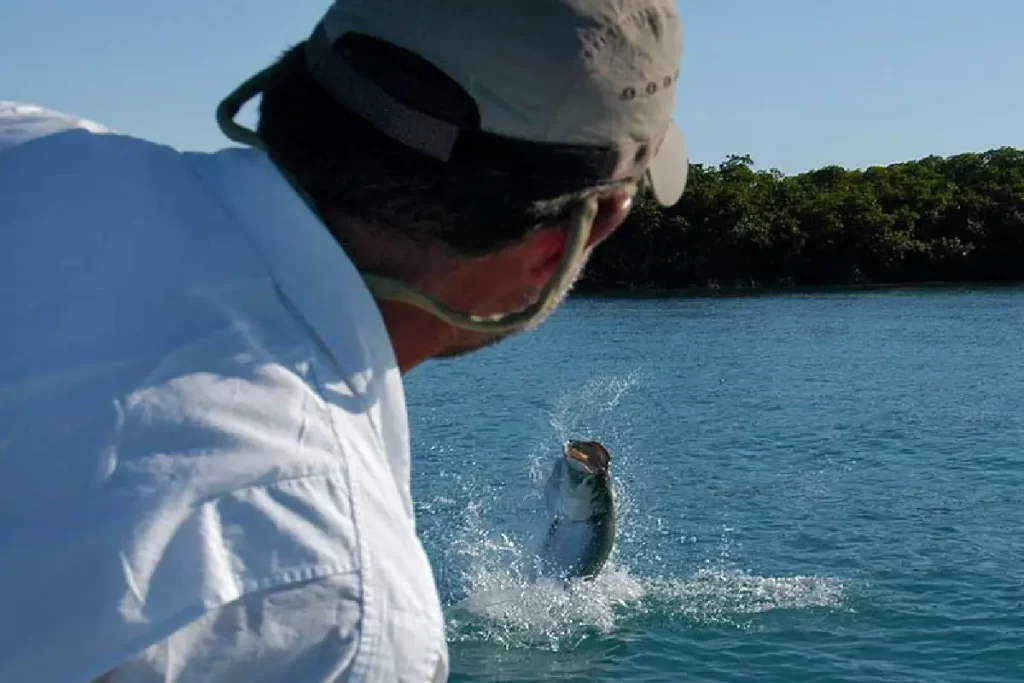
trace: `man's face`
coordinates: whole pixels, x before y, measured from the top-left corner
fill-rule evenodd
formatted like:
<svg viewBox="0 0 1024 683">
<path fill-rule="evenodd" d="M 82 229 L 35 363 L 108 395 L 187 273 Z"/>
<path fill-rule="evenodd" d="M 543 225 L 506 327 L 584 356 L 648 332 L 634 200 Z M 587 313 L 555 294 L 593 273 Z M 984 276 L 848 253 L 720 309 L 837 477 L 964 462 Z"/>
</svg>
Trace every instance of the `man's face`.
<svg viewBox="0 0 1024 683">
<path fill-rule="evenodd" d="M 564 252 L 568 229 L 564 224 L 538 230 L 519 243 L 495 253 L 461 262 L 455 269 L 436 278 L 432 289 L 452 307 L 479 315 L 505 313 L 521 309 L 535 302 L 555 271 Z M 567 284 L 555 294 L 557 305 L 561 304 L 581 274 L 593 250 L 620 226 L 628 214 L 631 204 L 630 195 L 622 193 L 612 196 L 602 201 L 591 232 L 584 258 L 578 263 Z M 516 332 L 485 333 L 451 327 L 450 338 L 436 357 L 447 358 L 463 355 L 504 340 Z M 530 328 L 536 328 L 546 317 L 533 322 Z M 548 315 L 557 307 L 553 305 Z"/>
</svg>

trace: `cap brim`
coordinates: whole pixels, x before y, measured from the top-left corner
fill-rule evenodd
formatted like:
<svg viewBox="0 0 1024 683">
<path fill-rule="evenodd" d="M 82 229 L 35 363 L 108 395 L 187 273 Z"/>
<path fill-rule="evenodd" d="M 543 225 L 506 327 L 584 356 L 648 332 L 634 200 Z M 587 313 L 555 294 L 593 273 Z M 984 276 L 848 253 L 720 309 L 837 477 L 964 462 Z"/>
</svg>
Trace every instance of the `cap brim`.
<svg viewBox="0 0 1024 683">
<path fill-rule="evenodd" d="M 671 206 L 677 203 L 684 191 L 688 172 L 688 160 L 684 135 L 676 123 L 672 120 L 656 156 L 651 162 L 647 172 L 655 199 L 663 206 Z"/>
</svg>

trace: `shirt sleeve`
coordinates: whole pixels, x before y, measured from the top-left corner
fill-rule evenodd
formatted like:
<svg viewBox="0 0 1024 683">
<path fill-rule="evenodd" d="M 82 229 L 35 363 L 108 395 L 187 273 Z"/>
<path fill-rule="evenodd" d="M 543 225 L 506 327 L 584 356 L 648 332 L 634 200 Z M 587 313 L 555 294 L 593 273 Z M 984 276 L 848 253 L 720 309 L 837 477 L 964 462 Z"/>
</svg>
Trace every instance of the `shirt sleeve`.
<svg viewBox="0 0 1024 683">
<path fill-rule="evenodd" d="M 351 679 L 357 644 L 360 607 L 354 592 L 355 575 L 340 574 L 271 591 L 248 594 L 188 624 L 164 640 L 149 647 L 102 678 L 103 683 L 225 683 L 239 681 L 270 683 L 302 681 L 306 683 L 341 683 Z"/>
<path fill-rule="evenodd" d="M 163 641 L 150 647 L 93 683 L 233 683 L 240 681 L 267 683 L 343 683 L 353 679 L 353 665 L 357 644 L 356 637 L 360 608 L 353 594 L 353 575 L 337 575 L 272 591 L 249 594 L 189 624 Z M 449 676 L 448 652 L 444 647 L 432 678 L 428 683 L 445 683 Z"/>
</svg>

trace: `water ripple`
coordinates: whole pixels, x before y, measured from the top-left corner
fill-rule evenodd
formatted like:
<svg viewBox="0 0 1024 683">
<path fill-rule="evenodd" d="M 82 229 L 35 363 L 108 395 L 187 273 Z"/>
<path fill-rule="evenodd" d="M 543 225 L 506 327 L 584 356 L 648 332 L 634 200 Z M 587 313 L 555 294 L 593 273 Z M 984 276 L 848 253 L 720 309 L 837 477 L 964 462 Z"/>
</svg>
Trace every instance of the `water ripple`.
<svg viewBox="0 0 1024 683">
<path fill-rule="evenodd" d="M 1024 289 L 938 291 L 620 302 L 576 299 L 539 330 L 458 361 L 426 365 L 407 380 L 414 450 L 414 488 L 419 524 L 447 608 L 454 681 L 677 681 L 1006 683 L 1024 680 L 1024 389 Z M 619 540 L 613 562 L 595 583 L 563 587 L 523 581 L 521 548 L 543 518 L 538 488 L 565 438 L 599 438 L 610 447 L 622 503 Z"/>
</svg>

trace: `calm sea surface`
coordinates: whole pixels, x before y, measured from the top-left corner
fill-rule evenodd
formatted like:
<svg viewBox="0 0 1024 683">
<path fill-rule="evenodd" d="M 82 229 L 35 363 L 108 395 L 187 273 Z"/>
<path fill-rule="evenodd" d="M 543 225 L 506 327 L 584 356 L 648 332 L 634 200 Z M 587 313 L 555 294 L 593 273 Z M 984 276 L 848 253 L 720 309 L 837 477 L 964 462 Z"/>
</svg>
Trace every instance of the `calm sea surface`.
<svg viewBox="0 0 1024 683">
<path fill-rule="evenodd" d="M 446 605 L 454 681 L 735 681 L 1024 682 L 1024 289 L 962 289 L 668 300 L 571 300 L 542 328 L 466 359 L 424 366 L 407 377 L 419 525 Z M 527 584 L 516 574 L 526 541 L 544 520 L 540 488 L 564 439 L 597 438 L 610 447 L 621 504 L 619 541 L 613 560 L 596 583 L 569 588 Z"/>
</svg>

